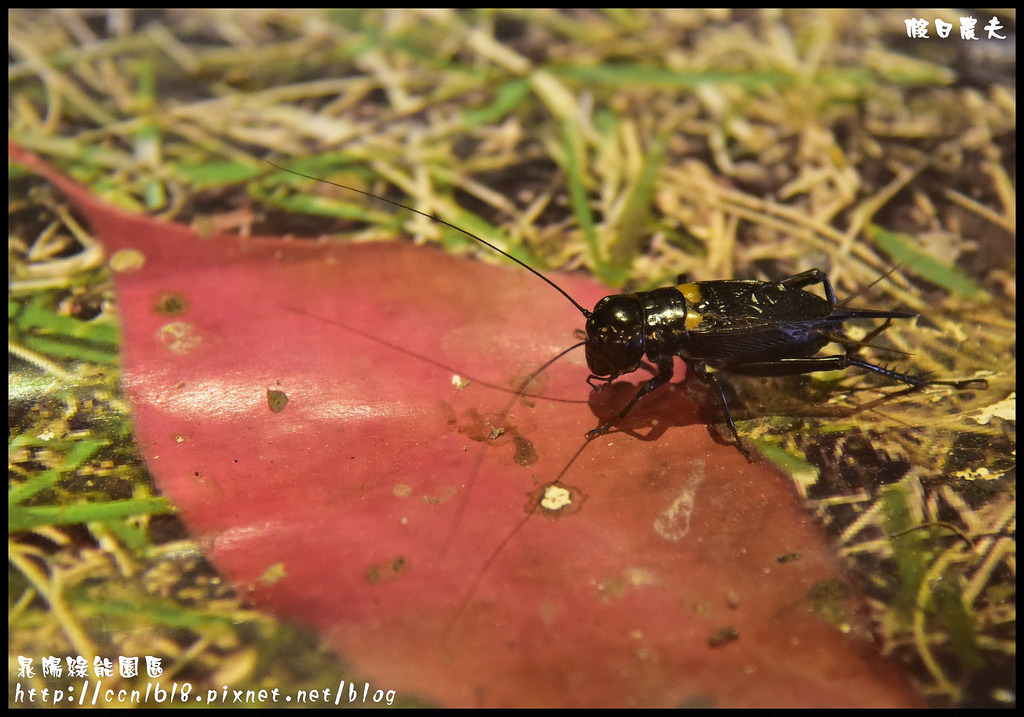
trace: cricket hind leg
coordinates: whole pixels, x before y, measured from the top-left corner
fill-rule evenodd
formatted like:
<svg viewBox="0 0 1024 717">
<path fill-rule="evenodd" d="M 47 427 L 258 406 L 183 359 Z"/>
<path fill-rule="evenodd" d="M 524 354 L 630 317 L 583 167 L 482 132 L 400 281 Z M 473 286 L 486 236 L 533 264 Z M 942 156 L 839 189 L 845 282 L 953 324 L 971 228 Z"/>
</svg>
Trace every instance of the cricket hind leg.
<svg viewBox="0 0 1024 717">
<path fill-rule="evenodd" d="M 852 354 L 820 357 L 786 358 L 770 361 L 741 364 L 732 364 L 716 366 L 722 372 L 753 376 L 769 377 L 806 374 L 821 371 L 832 371 L 856 367 L 882 375 L 893 381 L 906 384 L 911 391 L 934 385 L 950 386 L 959 389 L 975 386 L 982 388 L 987 387 L 987 382 L 983 379 L 954 380 L 950 379 L 932 379 L 927 376 L 904 373 L 859 358 Z M 750 461 L 752 457 L 741 439 L 730 410 L 728 396 L 723 383 L 715 374 L 708 371 L 704 361 L 692 361 L 690 365 L 696 376 L 716 389 L 722 405 L 726 421 L 737 446 Z M 884 325 L 868 335 L 872 338 L 885 329 Z"/>
<path fill-rule="evenodd" d="M 787 288 L 796 289 L 800 289 L 817 284 L 821 284 L 826 298 L 831 305 L 835 306 L 839 303 L 838 301 L 831 281 L 825 272 L 820 269 L 814 268 L 789 277 L 777 283 Z"/>
<path fill-rule="evenodd" d="M 873 329 L 860 340 L 851 339 L 841 328 L 838 332 L 832 332 L 825 334 L 828 339 L 843 346 L 847 355 L 852 356 L 857 354 L 863 349 L 868 349 L 907 356 L 912 355 L 905 351 L 886 346 L 878 346 L 871 343 L 874 339 L 893 325 L 893 318 L 889 317 L 881 324 Z"/>
<path fill-rule="evenodd" d="M 888 368 L 859 359 L 857 355 L 861 349 L 866 348 L 909 356 L 909 353 L 888 347 L 874 346 L 871 343 L 875 338 L 891 326 L 893 322 L 893 318 L 888 318 L 883 323 L 872 330 L 862 340 L 856 341 L 844 336 L 831 336 L 832 340 L 843 345 L 847 348 L 846 355 L 849 365 L 880 373 L 896 381 L 902 382 L 914 388 L 925 387 L 931 385 L 943 385 L 961 389 L 968 388 L 973 385 L 979 388 L 987 388 L 988 384 L 985 379 L 965 379 L 961 380 L 945 379 L 933 379 L 926 375 L 915 375 L 894 371 Z"/>
<path fill-rule="evenodd" d="M 816 357 L 788 358 L 752 363 L 723 365 L 719 369 L 731 373 L 762 377 L 797 375 L 823 371 L 837 371 L 852 367 L 856 367 L 882 375 L 894 381 L 904 383 L 912 387 L 921 388 L 932 385 L 943 385 L 958 388 L 966 388 L 972 385 L 982 385 L 986 383 L 983 379 L 954 380 L 950 379 L 932 379 L 925 375 L 916 375 L 898 371 L 859 358 L 852 354 Z"/>
</svg>

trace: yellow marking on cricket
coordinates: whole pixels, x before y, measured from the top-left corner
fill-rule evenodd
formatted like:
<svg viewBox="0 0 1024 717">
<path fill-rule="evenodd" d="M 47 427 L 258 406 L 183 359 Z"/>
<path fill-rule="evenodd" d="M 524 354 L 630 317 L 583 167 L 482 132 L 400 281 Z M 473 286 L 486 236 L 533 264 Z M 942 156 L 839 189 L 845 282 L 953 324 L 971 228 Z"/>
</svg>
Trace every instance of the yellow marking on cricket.
<svg viewBox="0 0 1024 717">
<path fill-rule="evenodd" d="M 678 284 L 675 288 L 682 293 L 688 304 L 696 305 L 702 302 L 702 298 L 699 286 L 695 283 Z"/>
<path fill-rule="evenodd" d="M 696 311 L 696 307 L 702 302 L 702 296 L 699 286 L 695 283 L 677 284 L 675 288 L 683 295 L 687 305 L 687 310 L 684 325 L 687 330 L 693 330 L 699 327 L 704 320 L 704 316 Z"/>
</svg>

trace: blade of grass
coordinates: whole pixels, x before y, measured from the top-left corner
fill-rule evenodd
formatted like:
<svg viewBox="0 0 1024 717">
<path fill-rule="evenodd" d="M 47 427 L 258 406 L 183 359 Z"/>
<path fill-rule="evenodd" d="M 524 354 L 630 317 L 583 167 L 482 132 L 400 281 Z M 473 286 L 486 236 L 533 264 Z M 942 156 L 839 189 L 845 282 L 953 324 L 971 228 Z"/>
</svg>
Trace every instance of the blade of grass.
<svg viewBox="0 0 1024 717">
<path fill-rule="evenodd" d="M 908 236 L 887 230 L 877 225 L 872 224 L 867 227 L 867 235 L 875 244 L 905 269 L 942 287 L 970 298 L 978 299 L 987 297 L 987 293 L 969 278 L 954 268 L 944 265 L 933 257 L 919 251 Z"/>
<path fill-rule="evenodd" d="M 96 363 L 110 366 L 118 364 L 118 347 L 114 345 L 105 346 L 101 344 L 89 345 L 81 341 L 63 340 L 60 336 L 51 337 L 27 335 L 21 338 L 21 343 L 27 348 L 45 355 L 52 359 L 69 359 L 79 361 Z"/>
<path fill-rule="evenodd" d="M 264 168 L 241 163 L 228 161 L 220 162 L 213 161 L 196 164 L 180 163 L 173 165 L 173 170 L 176 175 L 186 180 L 196 189 L 202 189 L 212 187 L 229 185 L 254 179 L 264 173 Z"/>
<path fill-rule="evenodd" d="M 13 485 L 9 490 L 9 504 L 11 508 L 50 488 L 65 474 L 78 468 L 101 448 L 109 444 L 106 438 L 86 438 L 73 441 L 60 463 L 56 468 L 37 473 L 29 474 L 23 483 Z M 33 445 L 49 448 L 48 442 L 30 439 L 12 442 L 11 449 L 18 449 Z"/>
<path fill-rule="evenodd" d="M 563 146 L 565 157 L 565 167 L 572 208 L 578 224 L 583 233 L 594 268 L 595 274 L 603 280 L 606 274 L 605 264 L 599 248 L 594 218 L 589 205 L 589 198 L 584 185 L 581 155 L 584 151 L 584 141 L 577 127 L 572 122 L 562 121 Z"/>
<path fill-rule="evenodd" d="M 463 122 L 466 127 L 478 127 L 500 123 L 508 114 L 521 105 L 531 92 L 530 82 L 524 79 L 515 79 L 501 85 L 496 91 L 494 100 L 488 106 L 463 112 Z"/>
<path fill-rule="evenodd" d="M 137 516 L 170 513 L 176 510 L 167 499 L 162 497 L 139 498 L 91 503 L 80 503 L 64 506 L 13 506 L 9 512 L 9 531 L 22 531 L 45 525 L 63 525 L 92 522 L 103 522 Z"/>
<path fill-rule="evenodd" d="M 632 181 L 627 191 L 626 200 L 613 228 L 614 246 L 609 252 L 611 264 L 610 273 L 624 281 L 628 276 L 633 260 L 640 250 L 642 239 L 649 234 L 651 215 L 650 209 L 657 179 L 664 160 L 665 149 L 668 144 L 664 136 L 653 139 L 649 151 L 645 154 L 640 172 Z"/>
</svg>

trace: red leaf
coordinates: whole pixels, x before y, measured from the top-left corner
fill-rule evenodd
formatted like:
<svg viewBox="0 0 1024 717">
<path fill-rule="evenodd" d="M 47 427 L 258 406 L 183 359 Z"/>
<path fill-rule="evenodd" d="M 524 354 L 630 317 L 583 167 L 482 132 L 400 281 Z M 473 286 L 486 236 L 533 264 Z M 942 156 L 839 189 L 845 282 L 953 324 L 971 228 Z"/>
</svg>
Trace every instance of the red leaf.
<svg viewBox="0 0 1024 717">
<path fill-rule="evenodd" d="M 131 215 L 103 204 L 20 148 L 9 147 L 11 158 L 54 182 L 84 214 L 115 260 L 137 250 L 142 266 L 115 274 L 123 325 L 125 388 L 133 407 L 139 444 L 154 475 L 219 569 L 260 606 L 314 626 L 378 689 L 393 689 L 445 705 L 526 706 L 891 706 L 917 703 L 901 674 L 876 655 L 872 644 L 846 635 L 810 611 L 809 592 L 823 581 L 842 579 L 837 563 L 785 478 L 712 441 L 697 409 L 678 386 L 664 387 L 645 399 L 619 430 L 588 444 L 561 479 L 576 501 L 560 518 L 546 517 L 535 507 L 538 489 L 554 480 L 596 425 L 581 351 L 561 360 L 538 380 L 544 397 L 516 401 L 505 435 L 486 441 L 519 379 L 572 342 L 579 313 L 534 277 L 517 267 L 494 267 L 403 244 L 344 245 L 325 242 L 194 235 L 189 229 Z M 555 277 L 580 303 L 592 305 L 605 291 L 578 277 Z M 594 406 L 620 405 L 631 393 L 616 386 L 594 397 Z M 454 386 L 452 374 L 469 375 L 468 387 Z M 779 557 L 793 552 L 802 559 L 780 563 Z"/>
</svg>

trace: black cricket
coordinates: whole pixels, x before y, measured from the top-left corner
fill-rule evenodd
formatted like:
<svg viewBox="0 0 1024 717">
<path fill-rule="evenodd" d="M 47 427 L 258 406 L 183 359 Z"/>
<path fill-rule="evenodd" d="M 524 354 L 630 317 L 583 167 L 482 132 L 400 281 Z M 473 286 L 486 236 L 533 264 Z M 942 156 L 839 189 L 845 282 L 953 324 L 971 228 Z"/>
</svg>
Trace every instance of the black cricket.
<svg viewBox="0 0 1024 717">
<path fill-rule="evenodd" d="M 632 410 L 639 400 L 674 377 L 674 358 L 678 355 L 695 375 L 717 391 L 737 447 L 750 458 L 732 418 L 724 385 L 712 371 L 764 377 L 802 374 L 858 367 L 918 389 L 932 384 L 962 388 L 983 380 L 933 380 L 923 376 L 901 373 L 857 357 L 855 352 L 891 325 L 892 320 L 915 318 L 914 313 L 847 307 L 837 300 L 830 278 L 820 269 L 811 269 L 776 282 L 753 280 L 720 280 L 689 282 L 680 275 L 677 285 L 649 291 L 606 296 L 590 312 L 543 274 L 487 241 L 436 216 L 362 190 L 290 170 L 268 162 L 278 169 L 377 199 L 425 217 L 464 234 L 527 269 L 564 296 L 586 318 L 585 354 L 591 374 L 586 381 L 596 389 L 640 368 L 644 357 L 658 369 L 656 375 L 642 383 L 634 396 L 613 419 L 586 433 L 589 440 L 606 433 Z M 862 341 L 853 341 L 844 336 L 844 322 L 858 319 L 885 320 Z M 845 346 L 844 354 L 817 356 L 829 342 Z M 820 283 L 824 297 L 804 289 Z"/>
</svg>

